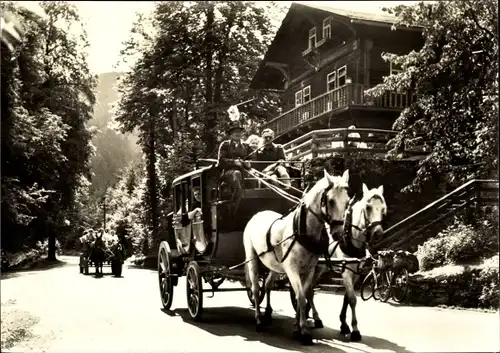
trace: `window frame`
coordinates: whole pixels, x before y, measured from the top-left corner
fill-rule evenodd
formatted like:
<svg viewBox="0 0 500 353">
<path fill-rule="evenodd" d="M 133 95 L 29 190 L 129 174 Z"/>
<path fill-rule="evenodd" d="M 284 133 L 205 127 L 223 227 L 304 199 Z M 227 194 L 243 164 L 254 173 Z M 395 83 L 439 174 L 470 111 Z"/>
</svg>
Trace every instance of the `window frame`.
<svg viewBox="0 0 500 353">
<path fill-rule="evenodd" d="M 303 104 L 303 90 L 301 89 L 295 93 L 295 107 L 297 107 Z M 298 102 L 299 99 L 300 101 L 300 103 L 296 103 Z"/>
<path fill-rule="evenodd" d="M 317 41 L 317 32 L 316 27 L 312 27 L 314 28 L 309 29 L 308 36 L 308 50 L 311 50 L 316 47 Z M 314 37 L 314 42 L 315 43 L 311 44 L 311 39 L 313 39 Z M 315 34 L 310 34 L 313 32 Z"/>
<path fill-rule="evenodd" d="M 333 91 L 338 88 L 337 81 L 337 70 L 335 70 L 327 74 L 327 92 Z M 334 88 L 332 89 L 329 88 L 330 83 L 332 83 L 334 84 Z M 330 79 L 330 76 L 333 75 L 333 80 Z"/>
<path fill-rule="evenodd" d="M 394 65 L 391 59 L 389 62 L 390 65 L 389 70 L 389 75 L 396 75 L 405 71 L 401 68 L 399 69 L 397 68 L 393 68 L 393 64 Z"/>
<path fill-rule="evenodd" d="M 323 20 L 322 33 L 322 38 L 323 40 L 330 39 L 332 34 L 331 26 L 332 18 L 329 16 Z M 325 30 L 327 30 L 328 28 L 328 35 L 325 35 Z M 325 24 L 326 22 L 326 26 Z"/>
<path fill-rule="evenodd" d="M 305 104 L 311 101 L 312 100 L 311 93 L 311 86 L 309 85 L 302 89 L 302 104 Z M 308 92 L 307 96 L 310 98 L 306 101 L 306 89 Z"/>
<path fill-rule="evenodd" d="M 347 65 L 345 65 L 337 69 L 337 88 L 343 87 L 347 85 Z M 345 79 L 345 81 L 343 85 L 340 85 L 340 79 L 344 77 Z M 340 74 L 341 70 L 345 70 L 344 71 L 343 75 Z"/>
</svg>

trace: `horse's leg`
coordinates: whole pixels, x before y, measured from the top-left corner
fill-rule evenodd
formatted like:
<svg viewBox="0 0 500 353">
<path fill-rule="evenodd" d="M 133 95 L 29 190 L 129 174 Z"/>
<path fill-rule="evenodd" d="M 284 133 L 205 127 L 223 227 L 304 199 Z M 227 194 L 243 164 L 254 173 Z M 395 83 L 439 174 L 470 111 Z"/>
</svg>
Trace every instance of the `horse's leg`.
<svg viewBox="0 0 500 353">
<path fill-rule="evenodd" d="M 245 244 L 246 260 L 248 262 L 245 266 L 245 273 L 248 285 L 250 284 L 253 296 L 255 313 L 256 325 L 256 329 L 259 333 L 262 330 L 263 324 L 261 320 L 261 316 L 259 300 L 260 288 L 259 283 L 259 279 L 258 258 L 256 258 L 256 253 L 250 240 L 245 237 L 244 240 Z"/>
<path fill-rule="evenodd" d="M 324 272 L 325 268 L 321 266 L 317 266 L 314 273 L 313 280 L 310 286 L 310 288 L 307 294 L 307 301 L 309 302 L 313 315 L 314 323 L 314 327 L 317 328 L 322 328 L 324 327 L 321 319 L 320 318 L 314 303 L 314 288 L 319 279 Z"/>
<path fill-rule="evenodd" d="M 294 338 L 296 337 L 300 339 L 301 343 L 306 344 L 312 344 L 312 336 L 307 327 L 306 306 L 306 294 L 312 281 L 312 277 L 314 276 L 314 271 L 310 272 L 301 276 L 297 273 L 290 274 L 289 279 L 296 296 L 297 308 L 297 314 L 296 318 L 297 324 L 296 331 L 294 331 Z"/>
<path fill-rule="evenodd" d="M 347 290 L 345 294 L 344 293 L 344 298 L 342 307 L 341 312 L 339 317 L 341 322 L 341 325 L 340 332 L 342 335 L 346 335 L 350 333 L 351 332 L 349 327 L 346 322 L 346 314 L 348 305 L 348 301 Z M 344 286 L 345 284 L 345 279 L 344 281 Z"/>
<path fill-rule="evenodd" d="M 270 271 L 265 281 L 264 288 L 267 299 L 267 305 L 265 310 L 264 319 L 266 325 L 269 325 L 272 321 L 272 314 L 273 310 L 271 306 L 271 300 L 270 295 L 277 275 L 274 271 Z"/>
<path fill-rule="evenodd" d="M 352 319 L 351 323 L 352 327 L 351 337 L 351 341 L 361 341 L 361 335 L 358 329 L 357 324 L 357 320 L 356 313 L 355 309 L 357 301 L 356 294 L 354 288 L 354 284 L 353 275 L 350 275 L 345 283 L 346 293 L 346 297 L 348 298 L 348 302 L 352 312 Z"/>
</svg>

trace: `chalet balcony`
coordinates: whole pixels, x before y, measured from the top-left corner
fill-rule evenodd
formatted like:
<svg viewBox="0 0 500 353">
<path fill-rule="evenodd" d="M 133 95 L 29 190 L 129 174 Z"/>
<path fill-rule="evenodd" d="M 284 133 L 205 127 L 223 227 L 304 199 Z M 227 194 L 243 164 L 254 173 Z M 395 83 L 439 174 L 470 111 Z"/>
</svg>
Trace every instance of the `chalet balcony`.
<svg viewBox="0 0 500 353">
<path fill-rule="evenodd" d="M 349 107 L 372 107 L 375 109 L 386 109 L 401 110 L 407 107 L 414 102 L 414 96 L 409 93 L 401 93 L 388 92 L 382 96 L 375 98 L 369 97 L 364 94 L 364 91 L 369 88 L 361 84 L 347 83 L 346 85 L 314 98 L 310 101 L 284 113 L 263 125 L 263 128 L 271 128 L 275 133 L 278 136 L 287 132 L 302 124 L 306 123 L 320 117 L 326 113 L 333 113 L 344 110 Z"/>
<path fill-rule="evenodd" d="M 336 129 L 325 129 L 312 131 L 297 138 L 283 145 L 288 160 L 300 161 L 320 157 L 325 157 L 335 155 L 342 155 L 346 153 L 356 153 L 366 154 L 367 158 L 371 158 L 382 159 L 386 158 L 389 148 L 387 144 L 390 140 L 396 136 L 397 132 L 392 130 L 372 129 L 360 128 L 354 129 L 338 128 Z M 421 159 L 428 153 L 423 146 L 411 146 L 407 145 L 401 153 L 404 159 Z"/>
</svg>

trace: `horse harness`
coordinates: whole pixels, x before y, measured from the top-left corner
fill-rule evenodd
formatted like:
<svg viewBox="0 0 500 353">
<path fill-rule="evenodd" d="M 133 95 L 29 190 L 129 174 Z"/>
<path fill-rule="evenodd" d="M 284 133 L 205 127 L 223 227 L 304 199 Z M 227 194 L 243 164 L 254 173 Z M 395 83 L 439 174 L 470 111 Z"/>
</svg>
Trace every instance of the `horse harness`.
<svg viewBox="0 0 500 353">
<path fill-rule="evenodd" d="M 271 229 L 275 222 L 284 218 L 288 213 L 273 221 L 266 234 L 267 252 L 273 252 L 277 261 L 281 263 L 285 261 L 296 241 L 310 252 L 318 255 L 327 254 L 328 248 L 328 236 L 324 224 L 328 223 L 330 227 L 344 224 L 343 220 L 333 220 L 328 210 L 328 204 L 326 198 L 327 192 L 334 186 L 330 184 L 323 192 L 321 198 L 320 207 L 321 213 L 318 214 L 307 206 L 302 202 L 290 210 L 290 212 L 295 210 L 293 222 L 293 231 L 292 235 L 285 239 L 293 238 L 292 242 L 281 260 L 279 260 L 274 248 L 285 240 L 273 246 L 271 243 Z M 316 217 L 322 226 L 321 234 L 319 241 L 312 240 L 312 238 L 307 235 L 306 220 L 307 212 L 309 212 Z M 325 207 L 325 212 L 323 212 L 323 207 Z"/>
<path fill-rule="evenodd" d="M 355 197 L 350 200 L 346 213 L 344 225 L 344 230 L 340 240 L 334 240 L 330 245 L 334 242 L 336 243 L 331 252 L 329 252 L 325 258 L 329 269 L 332 270 L 334 265 L 332 264 L 330 260 L 338 246 L 341 250 L 341 251 L 350 257 L 360 259 L 364 257 L 366 253 L 366 245 L 370 243 L 371 239 L 371 229 L 381 224 L 381 221 L 369 222 L 367 217 L 365 207 L 362 211 L 365 219 L 365 224 L 369 224 L 363 229 L 352 223 L 352 207 L 354 203 Z M 352 233 L 352 228 L 353 228 L 361 232 L 366 239 L 361 248 L 355 247 L 352 241 L 353 240 Z M 343 262 L 342 269 L 344 270 L 346 264 Z M 379 197 L 375 195 L 371 198 Z"/>
</svg>

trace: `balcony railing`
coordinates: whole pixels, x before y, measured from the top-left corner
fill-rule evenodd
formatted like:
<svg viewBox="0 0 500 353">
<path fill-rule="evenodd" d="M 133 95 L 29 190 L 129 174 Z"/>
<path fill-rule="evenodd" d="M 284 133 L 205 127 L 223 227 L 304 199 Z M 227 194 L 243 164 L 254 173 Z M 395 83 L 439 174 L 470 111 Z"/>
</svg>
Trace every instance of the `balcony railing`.
<svg viewBox="0 0 500 353">
<path fill-rule="evenodd" d="M 410 105 L 414 100 L 414 96 L 408 93 L 401 94 L 392 92 L 388 92 L 380 97 L 374 98 L 365 96 L 364 91 L 369 88 L 361 84 L 348 83 L 344 86 L 338 88 L 321 95 L 306 103 L 286 112 L 272 120 L 264 124 L 263 128 L 270 128 L 275 132 L 276 136 L 280 135 L 307 121 L 318 117 L 326 113 L 349 106 L 370 106 L 382 108 L 389 108 L 402 109 Z"/>
<path fill-rule="evenodd" d="M 336 153 L 364 153 L 369 154 L 371 158 L 384 158 L 389 149 L 386 143 L 398 133 L 392 130 L 370 129 L 361 128 L 357 129 L 350 129 L 340 128 L 338 129 L 328 129 L 312 131 L 284 145 L 288 160 L 298 160 L 329 156 Z M 403 154 L 408 157 L 419 156 L 427 154 L 424 148 L 418 146 L 411 148 L 404 148 Z"/>
</svg>

